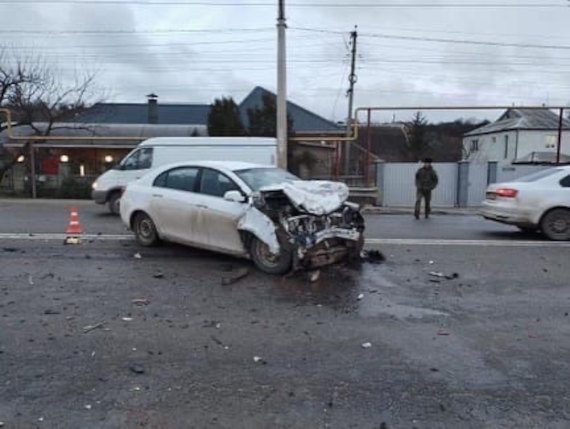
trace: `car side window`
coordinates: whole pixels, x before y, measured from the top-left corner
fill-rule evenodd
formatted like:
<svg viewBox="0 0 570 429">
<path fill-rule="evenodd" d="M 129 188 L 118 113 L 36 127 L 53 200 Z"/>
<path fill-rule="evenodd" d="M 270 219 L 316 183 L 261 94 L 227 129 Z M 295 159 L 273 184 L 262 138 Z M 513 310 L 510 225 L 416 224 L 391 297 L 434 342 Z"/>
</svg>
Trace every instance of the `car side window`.
<svg viewBox="0 0 570 429">
<path fill-rule="evenodd" d="M 200 193 L 213 196 L 222 197 L 224 196 L 226 192 L 234 190 L 240 190 L 237 184 L 232 180 L 222 173 L 212 169 L 205 168 L 203 169 L 200 186 Z"/>
<path fill-rule="evenodd" d="M 183 167 L 181 168 L 177 168 L 161 173 L 154 181 L 153 186 L 185 191 L 191 192 L 195 192 L 199 170 L 198 168 L 192 167 Z"/>
<path fill-rule="evenodd" d="M 561 186 L 566 188 L 570 188 L 570 175 L 567 176 L 561 180 L 560 179 L 560 184 Z"/>
<path fill-rule="evenodd" d="M 122 165 L 122 170 L 133 170 L 146 169 L 150 168 L 152 164 L 153 150 L 152 148 L 141 148 L 136 151 L 127 158 L 125 160 Z"/>
</svg>

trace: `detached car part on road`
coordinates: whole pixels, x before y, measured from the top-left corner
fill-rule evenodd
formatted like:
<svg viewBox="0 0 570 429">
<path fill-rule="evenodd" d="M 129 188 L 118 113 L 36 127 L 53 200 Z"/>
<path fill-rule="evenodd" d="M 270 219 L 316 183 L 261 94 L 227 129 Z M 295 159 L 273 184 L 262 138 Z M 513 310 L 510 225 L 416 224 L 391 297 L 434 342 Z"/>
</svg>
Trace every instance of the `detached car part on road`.
<svg viewBox="0 0 570 429">
<path fill-rule="evenodd" d="M 488 219 L 507 224 L 515 225 L 524 231 L 534 231 L 540 229 L 546 237 L 552 240 L 570 240 L 570 166 L 561 166 L 540 171 L 507 183 L 492 184 L 488 188 L 481 212 L 482 216 Z"/>
<path fill-rule="evenodd" d="M 349 258 L 358 259 L 363 246 L 364 221 L 358 205 L 348 202 L 348 187 L 342 183 L 325 181 L 303 181 L 288 172 L 273 167 L 240 162 L 225 162 L 206 161 L 173 164 L 156 169 L 139 180 L 128 185 L 121 199 L 120 211 L 123 222 L 134 232 L 138 242 L 145 246 L 155 245 L 160 239 L 252 259 L 260 270 L 273 274 L 282 274 L 292 269 L 320 267 Z"/>
</svg>

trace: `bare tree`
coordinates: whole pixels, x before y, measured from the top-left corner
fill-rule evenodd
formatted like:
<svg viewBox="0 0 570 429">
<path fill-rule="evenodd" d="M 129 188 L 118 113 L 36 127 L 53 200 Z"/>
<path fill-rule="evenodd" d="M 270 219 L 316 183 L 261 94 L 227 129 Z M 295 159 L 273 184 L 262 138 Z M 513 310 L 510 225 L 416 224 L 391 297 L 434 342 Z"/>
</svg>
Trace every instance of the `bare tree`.
<svg viewBox="0 0 570 429">
<path fill-rule="evenodd" d="M 85 109 L 96 93 L 94 86 L 95 78 L 95 73 L 82 73 L 76 72 L 72 80 L 62 80 L 62 75 L 58 70 L 50 66 L 39 56 L 20 57 L 4 49 L 0 49 L 0 107 L 8 108 L 13 114 L 11 127 L 29 126 L 34 136 L 49 136 L 53 131 L 63 128 L 57 124 L 67 121 L 79 112 Z M 4 176 L 16 163 L 19 157 L 29 153 L 31 142 L 27 141 L 17 152 L 5 154 L 5 162 L 0 167 L 0 182 Z M 0 121 L 0 133 L 8 127 L 8 121 L 3 117 Z M 35 140 L 36 144 L 42 144 L 43 140 Z"/>
</svg>

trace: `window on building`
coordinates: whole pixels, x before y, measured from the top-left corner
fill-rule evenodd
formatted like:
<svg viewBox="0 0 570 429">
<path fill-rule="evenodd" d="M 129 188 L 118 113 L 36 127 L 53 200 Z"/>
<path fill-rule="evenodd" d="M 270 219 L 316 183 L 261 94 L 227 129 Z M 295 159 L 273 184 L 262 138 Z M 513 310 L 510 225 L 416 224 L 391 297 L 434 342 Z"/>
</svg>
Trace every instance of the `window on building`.
<svg viewBox="0 0 570 429">
<path fill-rule="evenodd" d="M 470 151 L 473 152 L 475 152 L 479 150 L 479 141 L 478 139 L 474 139 L 472 140 L 471 141 L 471 147 Z"/>
<path fill-rule="evenodd" d="M 505 135 L 504 138 L 504 159 L 506 159 L 508 158 L 509 150 L 509 135 Z"/>
<path fill-rule="evenodd" d="M 555 148 L 557 144 L 557 135 L 546 135 L 545 137 L 544 135 L 545 148 L 550 149 Z"/>
</svg>

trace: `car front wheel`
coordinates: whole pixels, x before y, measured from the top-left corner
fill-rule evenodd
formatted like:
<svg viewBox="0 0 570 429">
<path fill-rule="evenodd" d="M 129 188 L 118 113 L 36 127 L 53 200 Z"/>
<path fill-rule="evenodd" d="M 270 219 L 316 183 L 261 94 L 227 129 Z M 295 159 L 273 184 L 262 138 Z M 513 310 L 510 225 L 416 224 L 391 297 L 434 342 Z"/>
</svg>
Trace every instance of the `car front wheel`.
<svg viewBox="0 0 570 429">
<path fill-rule="evenodd" d="M 133 221 L 133 229 L 137 242 L 143 246 L 149 247 L 157 244 L 159 240 L 158 233 L 156 229 L 155 225 L 151 218 L 145 213 L 137 213 Z"/>
<path fill-rule="evenodd" d="M 559 241 L 570 240 L 570 209 L 557 208 L 550 211 L 544 215 L 541 221 L 541 230 L 548 239 Z"/>
<path fill-rule="evenodd" d="M 119 215 L 120 213 L 120 202 L 121 194 L 118 192 L 114 192 L 110 197 L 108 203 L 109 212 L 115 215 Z"/>
<path fill-rule="evenodd" d="M 281 249 L 279 255 L 275 255 L 271 253 L 268 246 L 256 237 L 253 237 L 250 246 L 250 254 L 253 261 L 257 268 L 265 273 L 278 275 L 283 274 L 290 270 L 292 263 L 292 257 L 291 253 Z"/>
</svg>

